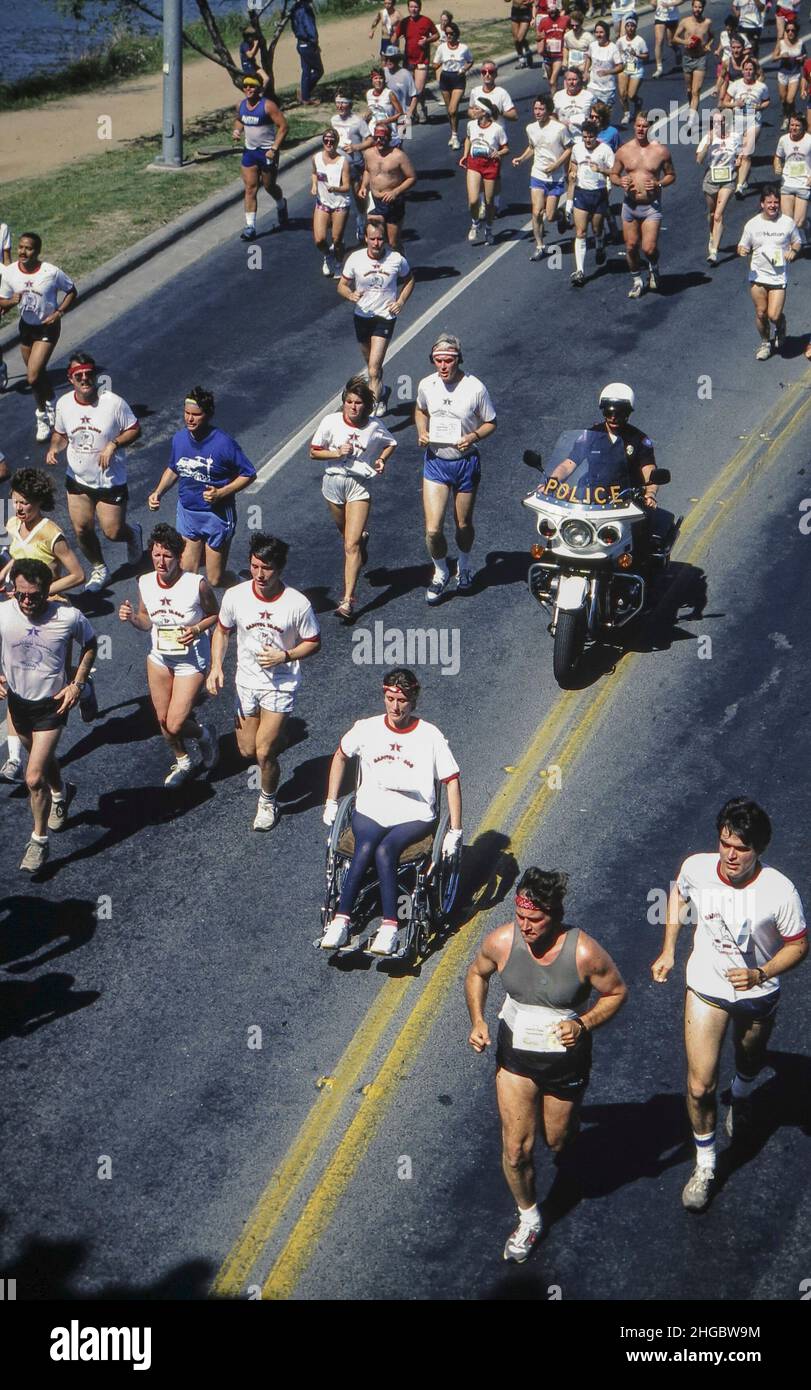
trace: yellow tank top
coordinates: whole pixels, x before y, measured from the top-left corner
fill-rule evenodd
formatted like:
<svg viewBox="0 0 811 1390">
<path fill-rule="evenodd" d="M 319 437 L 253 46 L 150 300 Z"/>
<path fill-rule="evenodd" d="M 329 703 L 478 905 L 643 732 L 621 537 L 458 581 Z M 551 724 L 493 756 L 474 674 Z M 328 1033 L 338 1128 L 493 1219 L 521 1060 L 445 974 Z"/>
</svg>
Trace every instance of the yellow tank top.
<svg viewBox="0 0 811 1390">
<path fill-rule="evenodd" d="M 7 523 L 7 531 L 10 538 L 8 549 L 13 560 L 24 559 L 35 559 L 44 562 L 50 569 L 56 579 L 61 568 L 60 562 L 54 553 L 54 546 L 63 535 L 61 528 L 49 518 L 43 517 L 25 538 L 20 535 L 21 521 L 15 516 L 10 518 Z"/>
</svg>

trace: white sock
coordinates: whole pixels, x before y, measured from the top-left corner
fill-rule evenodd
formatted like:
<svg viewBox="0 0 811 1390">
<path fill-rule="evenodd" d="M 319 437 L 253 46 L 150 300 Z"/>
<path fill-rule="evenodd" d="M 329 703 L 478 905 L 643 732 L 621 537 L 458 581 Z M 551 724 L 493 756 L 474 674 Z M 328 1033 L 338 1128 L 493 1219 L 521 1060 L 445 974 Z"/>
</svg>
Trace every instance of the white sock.
<svg viewBox="0 0 811 1390">
<path fill-rule="evenodd" d="M 737 1072 L 731 1084 L 731 1094 L 733 1098 L 739 1100 L 747 1097 L 757 1082 L 757 1076 L 750 1078 L 743 1077 Z"/>
<path fill-rule="evenodd" d="M 447 559 L 434 559 L 434 580 L 447 579 L 449 574 Z"/>
<path fill-rule="evenodd" d="M 34 842 L 41 844 L 45 844 L 48 842 L 48 838 L 47 834 L 40 836 L 33 832 L 31 837 Z"/>
<path fill-rule="evenodd" d="M 10 760 L 17 761 L 22 761 L 23 749 L 22 741 L 17 735 L 9 734 L 7 738 L 8 756 Z"/>
<path fill-rule="evenodd" d="M 61 803 L 65 798 L 64 788 L 60 791 L 51 791 L 51 799 L 53 803 Z"/>
<path fill-rule="evenodd" d="M 584 272 L 587 246 L 586 238 L 576 237 L 574 250 L 576 267 L 579 272 Z"/>
<path fill-rule="evenodd" d="M 262 789 L 260 792 L 260 802 L 269 803 L 267 804 L 276 805 L 276 793 L 267 794 Z"/>
<path fill-rule="evenodd" d="M 191 757 L 187 754 L 182 754 L 177 756 L 176 760 L 179 766 L 185 767 L 191 765 Z"/>
<path fill-rule="evenodd" d="M 526 1209 L 518 1208 L 520 1223 L 523 1228 L 541 1226 L 541 1217 L 539 1209 L 536 1202 L 532 1207 Z"/>
<path fill-rule="evenodd" d="M 714 1171 L 716 1164 L 716 1140 L 715 1131 L 705 1134 L 693 1133 L 696 1149 L 696 1160 L 698 1168 Z"/>
<path fill-rule="evenodd" d="M 253 212 L 246 212 L 245 215 L 246 227 L 255 228 L 257 215 L 255 211 Z"/>
</svg>

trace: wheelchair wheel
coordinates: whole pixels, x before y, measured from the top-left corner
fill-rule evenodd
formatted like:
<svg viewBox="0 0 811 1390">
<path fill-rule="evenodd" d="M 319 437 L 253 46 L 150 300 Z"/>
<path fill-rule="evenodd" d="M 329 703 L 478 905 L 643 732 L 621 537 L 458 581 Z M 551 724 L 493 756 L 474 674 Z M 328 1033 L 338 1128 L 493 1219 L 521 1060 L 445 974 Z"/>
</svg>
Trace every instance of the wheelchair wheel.
<svg viewBox="0 0 811 1390">
<path fill-rule="evenodd" d="M 437 930 L 444 926 L 452 911 L 458 891 L 461 859 L 461 845 L 450 858 L 442 856 L 442 845 L 449 826 L 449 816 L 446 812 L 441 819 L 435 835 L 432 857 L 434 867 L 429 889 L 429 898 L 434 925 Z"/>
</svg>

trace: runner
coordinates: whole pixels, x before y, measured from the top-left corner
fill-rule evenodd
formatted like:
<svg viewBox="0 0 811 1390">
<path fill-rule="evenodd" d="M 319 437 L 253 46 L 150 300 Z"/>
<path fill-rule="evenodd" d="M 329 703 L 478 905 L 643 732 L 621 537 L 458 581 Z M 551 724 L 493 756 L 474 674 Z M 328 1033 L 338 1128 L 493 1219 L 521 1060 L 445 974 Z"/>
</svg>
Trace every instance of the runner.
<svg viewBox="0 0 811 1390">
<path fill-rule="evenodd" d="M 210 660 L 210 631 L 217 623 L 218 603 L 206 579 L 196 574 L 182 571 L 180 565 L 185 543 L 183 537 L 171 526 L 161 522 L 155 527 L 147 542 L 154 572 L 138 578 L 139 602 L 137 612 L 127 598 L 119 607 L 119 620 L 151 634 L 151 649 L 147 657 L 147 677 L 151 701 L 163 736 L 176 758 L 164 780 L 164 786 L 179 786 L 192 775 L 193 765 L 186 745 L 189 738 L 198 742 L 204 768 L 213 769 L 220 753 L 214 732 L 194 715 L 194 707 L 200 700 Z"/>
<path fill-rule="evenodd" d="M 3 552 L 11 557 L 0 570 L 0 589 L 11 588 L 9 576 L 13 563 L 20 559 L 35 559 L 47 564 L 53 577 L 48 596 L 53 599 L 82 583 L 84 576 L 79 560 L 68 544 L 58 524 L 43 514 L 54 509 L 54 493 L 50 478 L 41 470 L 21 469 L 12 474 L 9 488 L 14 514 L 8 518 L 6 525 L 8 543 Z M 7 717 L 7 759 L 0 771 L 0 779 L 10 782 L 23 781 L 24 762 L 22 742 L 14 727 L 13 718 L 10 712 Z M 91 689 L 89 680 L 83 695 Z"/>
<path fill-rule="evenodd" d="M 783 0 L 783 3 L 777 5 L 775 13 L 776 35 L 778 40 L 783 37 L 789 24 L 795 23 L 799 33 L 799 20 L 800 0 Z"/>
<path fill-rule="evenodd" d="M 0 275 L 0 311 L 20 305 L 19 329 L 21 353 L 26 370 L 27 380 L 35 399 L 36 441 L 44 442 L 50 439 L 56 408 L 47 366 L 60 335 L 62 318 L 76 304 L 77 290 L 67 274 L 56 266 L 40 259 L 42 240 L 37 233 L 26 232 L 20 236 L 18 244 L 18 261 L 13 265 L 4 263 Z M 63 297 L 60 303 L 58 297 L 61 292 Z"/>
<path fill-rule="evenodd" d="M 477 118 L 483 108 L 478 107 L 479 99 L 484 95 L 496 110 L 499 123 L 505 120 L 516 121 L 519 117 L 512 97 L 505 87 L 496 84 L 497 66 L 493 60 L 485 60 L 480 67 L 482 83 L 472 88 L 468 100 L 468 117 Z"/>
<path fill-rule="evenodd" d="M 811 58 L 806 58 L 803 64 L 801 82 L 801 97 L 802 101 L 806 106 L 806 128 L 811 134 Z"/>
<path fill-rule="evenodd" d="M 707 259 L 710 264 L 717 263 L 723 229 L 725 209 L 731 198 L 741 158 L 741 137 L 732 128 L 731 112 L 716 110 L 711 113 L 711 130 L 700 142 L 696 151 L 696 160 L 701 165 L 707 160 L 707 169 L 701 186 L 705 197 L 710 232 Z"/>
<path fill-rule="evenodd" d="M 644 74 L 644 64 L 649 58 L 649 51 L 644 39 L 639 35 L 636 16 L 632 14 L 624 20 L 624 30 L 617 43 L 623 65 L 623 69 L 618 78 L 619 95 L 623 111 L 621 126 L 627 126 L 632 118 L 631 105 L 634 118 L 643 105 L 639 93 Z"/>
<path fill-rule="evenodd" d="M 465 993 L 471 1024 L 469 1043 L 479 1055 L 492 1043 L 484 1014 L 491 978 L 499 972 L 506 995 L 501 1011 L 496 1053 L 496 1091 L 502 1129 L 504 1176 L 518 1208 L 518 1224 L 504 1246 L 503 1259 L 524 1263 L 542 1235 L 542 1218 L 537 1199 L 533 1150 L 539 1130 L 546 1146 L 557 1156 L 577 1135 L 580 1108 L 590 1077 L 593 1031 L 608 1022 L 625 1003 L 628 991 L 612 958 L 591 936 L 563 921 L 568 875 L 529 867 L 524 872 L 516 889 L 514 919 L 486 935 L 466 975 Z M 587 1008 L 593 989 L 600 997 Z"/>
<path fill-rule="evenodd" d="M 595 237 L 596 262 L 599 267 L 605 263 L 606 255 L 604 243 L 603 222 L 608 210 L 608 197 L 606 179 L 614 166 L 615 157 L 609 145 L 598 141 L 598 128 L 595 122 L 586 121 L 581 136 L 573 144 L 569 166 L 569 184 L 568 195 L 573 204 L 575 269 L 569 278 L 574 287 L 584 287 L 588 228 L 590 221 Z"/>
<path fill-rule="evenodd" d="M 11 234 L 7 223 L 0 220 L 0 276 L 2 272 L 2 268 L 11 265 Z M 8 384 L 8 369 L 4 359 L 2 350 L 0 350 L 0 394 L 6 391 Z M 0 308 L 0 323 L 4 314 Z M 0 472 L 0 477 L 4 476 Z"/>
<path fill-rule="evenodd" d="M 584 13 L 582 9 L 573 8 L 570 13 L 570 26 L 566 32 L 564 40 L 563 67 L 564 71 L 574 69 L 583 72 L 592 38 L 592 33 L 584 28 Z"/>
<path fill-rule="evenodd" d="M 582 73 L 576 68 L 571 68 L 564 72 L 564 85 L 562 90 L 554 94 L 553 101 L 556 118 L 566 127 L 574 139 L 579 135 L 592 103 L 592 95 L 584 88 Z"/>
<path fill-rule="evenodd" d="M 774 173 L 782 179 L 781 192 L 781 212 L 792 217 L 802 241 L 805 241 L 805 226 L 811 193 L 811 136 L 805 132 L 802 117 L 793 113 L 789 121 L 788 132 L 779 139 L 773 163 Z"/>
<path fill-rule="evenodd" d="M 396 0 L 383 0 L 383 6 L 378 10 L 369 32 L 369 38 L 374 38 L 375 29 L 380 25 L 380 55 L 384 56 L 388 48 L 392 46 L 393 34 L 401 19 L 401 14 L 397 7 Z"/>
<path fill-rule="evenodd" d="M 369 216 L 365 232 L 366 248 L 350 254 L 346 261 L 337 288 L 340 295 L 354 306 L 354 322 L 356 338 L 367 367 L 369 384 L 375 399 L 374 413 L 382 415 L 389 392 L 384 393 L 382 370 L 389 343 L 393 335 L 396 319 L 413 291 L 414 277 L 406 258 L 386 245 L 384 219 L 378 216 Z"/>
<path fill-rule="evenodd" d="M 377 123 L 374 128 L 372 145 L 363 152 L 364 173 L 359 189 L 359 196 L 367 200 L 367 217 L 374 216 L 383 220 L 390 249 L 401 252 L 401 231 L 406 209 L 405 195 L 416 183 L 416 170 L 401 145 L 392 146 L 392 130 L 390 125 Z"/>
<path fill-rule="evenodd" d="M 806 57 L 806 49 L 799 37 L 799 26 L 796 19 L 788 19 L 785 23 L 783 34 L 777 38 L 774 49 L 764 62 L 774 61 L 778 63 L 777 78 L 780 98 L 783 109 L 782 131 L 788 129 L 789 120 L 793 114 L 802 74 L 803 63 Z"/>
<path fill-rule="evenodd" d="M 256 470 L 233 438 L 211 424 L 215 406 L 214 394 L 198 385 L 188 393 L 184 403 L 184 428 L 173 436 L 170 461 L 148 502 L 149 510 L 158 511 L 163 495 L 179 481 L 176 527 L 187 542 L 180 567 L 187 572 L 197 573 L 204 558 L 207 578 L 212 588 L 225 584 L 228 555 L 236 524 L 235 496 L 256 478 Z"/>
<path fill-rule="evenodd" d="M 743 198 L 748 190 L 748 178 L 757 141 L 762 125 L 763 113 L 770 103 L 768 88 L 762 78 L 759 66 L 754 58 L 746 58 L 742 65 L 742 78 L 730 81 L 720 104 L 724 108 L 732 108 L 734 115 L 734 129 L 742 136 L 742 156 L 735 193 L 736 198 Z"/>
<path fill-rule="evenodd" d="M 732 9 L 738 15 L 740 32 L 748 42 L 754 57 L 757 59 L 766 8 L 766 0 L 732 0 Z"/>
<path fill-rule="evenodd" d="M 322 134 L 322 149 L 312 157 L 311 193 L 315 201 L 313 216 L 313 239 L 322 257 L 322 274 L 326 277 L 339 278 L 344 255 L 344 233 L 351 203 L 349 163 L 345 155 L 338 151 L 338 132 L 331 128 Z"/>
<path fill-rule="evenodd" d="M 570 156 L 572 139 L 565 126 L 553 117 L 554 107 L 551 96 L 537 97 L 533 105 L 534 122 L 526 126 L 527 145 L 524 151 L 512 161 L 514 167 L 518 167 L 527 160 L 533 160 L 530 176 L 530 189 L 532 224 L 535 247 L 530 257 L 531 261 L 541 261 L 547 253 L 544 243 L 544 220 L 551 225 L 556 221 L 559 200 L 565 188 L 565 168 Z"/>
<path fill-rule="evenodd" d="M 431 360 L 437 371 L 419 382 L 415 411 L 415 425 L 419 445 L 425 449 L 423 475 L 423 501 L 428 552 L 433 563 L 433 575 L 425 595 L 427 604 L 437 604 L 450 583 L 444 523 L 448 503 L 452 495 L 459 559 L 457 569 L 457 592 L 466 594 L 471 591 L 474 575 L 471 557 L 475 535 L 473 516 L 480 475 L 479 443 L 495 432 L 497 422 L 495 409 L 486 387 L 475 377 L 461 370 L 462 354 L 460 341 L 454 334 L 442 332 L 431 349 Z"/>
<path fill-rule="evenodd" d="M 611 121 L 611 110 L 605 102 L 596 101 L 591 104 L 587 119 L 597 125 L 599 142 L 607 145 L 615 156 L 621 142 L 620 131 Z M 604 236 L 613 242 L 618 243 L 622 242 L 622 235 L 609 200 L 604 216 Z M 573 204 L 566 200 L 566 214 L 568 222 L 573 223 Z M 606 177 L 606 192 L 610 196 L 612 187 L 610 177 Z M 603 264 L 602 259 L 597 264 Z"/>
<path fill-rule="evenodd" d="M 504 0 L 511 5 L 510 16 L 512 37 L 517 57 L 517 68 L 525 68 L 533 66 L 531 45 L 528 37 L 528 33 L 533 15 L 533 3 L 527 4 L 515 3 L 515 0 Z"/>
<path fill-rule="evenodd" d="M 549 0 L 547 14 L 540 13 L 535 21 L 538 54 L 545 69 L 551 92 L 555 93 L 559 76 L 563 66 L 563 53 L 566 34 L 570 26 L 569 16 L 561 13 L 560 0 Z"/>
<path fill-rule="evenodd" d="M 63 783 L 55 751 L 70 709 L 78 703 L 97 651 L 97 639 L 87 619 L 72 605 L 48 599 L 53 576 L 48 565 L 37 559 L 16 559 L 9 574 L 14 596 L 0 606 L 0 698 L 6 698 L 13 725 L 29 757 L 24 780 L 30 794 L 33 831 L 19 868 L 33 874 L 43 867 L 49 855 L 48 830 L 61 831 L 65 826 L 68 808 L 77 788 L 72 783 Z M 74 639 L 81 649 L 74 678 L 67 680 Z"/>
<path fill-rule="evenodd" d="M 273 830 L 281 815 L 275 798 L 280 776 L 278 757 L 284 746 L 284 722 L 293 710 L 300 679 L 300 663 L 320 651 L 320 628 L 307 596 L 284 584 L 282 576 L 290 547 L 283 541 L 262 532 L 254 532 L 249 545 L 250 580 L 225 591 L 212 643 L 211 668 L 205 687 L 212 696 L 218 696 L 224 685 L 223 662 L 231 634 L 237 632 L 236 709 L 236 741 L 241 757 L 257 761 L 261 778 L 261 790 L 253 830 Z"/>
<path fill-rule="evenodd" d="M 663 985 L 674 967 L 676 942 L 688 910 L 694 914 L 696 932 L 686 971 L 685 1031 L 688 1073 L 687 1108 L 696 1149 L 696 1166 L 681 1195 L 684 1208 L 697 1213 L 706 1209 L 713 1195 L 716 1161 L 716 1091 L 721 1049 L 731 1019 L 737 1069 L 729 1092 L 725 1130 L 734 1143 L 753 1131 L 754 1121 L 751 1093 L 764 1063 L 780 997 L 779 977 L 798 966 L 809 952 L 802 904 L 794 885 L 783 875 L 760 860 L 772 837 L 769 816 L 756 802 L 735 797 L 722 808 L 716 821 L 719 840 L 717 853 L 695 854 L 685 859 L 670 893 L 663 949 L 651 968 L 654 981 Z"/>
<path fill-rule="evenodd" d="M 619 148 L 610 177 L 613 183 L 623 188 L 622 225 L 628 268 L 633 278 L 628 297 L 638 298 L 645 292 L 645 285 L 641 271 L 640 248 L 647 264 L 649 289 L 658 289 L 659 259 L 658 239 L 661 222 L 661 189 L 674 183 L 676 178 L 669 150 L 661 142 L 648 140 L 650 123 L 646 113 L 639 111 L 634 122 L 634 137 Z"/>
<path fill-rule="evenodd" d="M 612 0 L 611 11 L 611 17 L 614 24 L 614 39 L 617 44 L 625 32 L 625 25 L 628 18 L 635 17 L 636 0 Z"/>
<path fill-rule="evenodd" d="M 386 74 L 382 67 L 371 69 L 370 78 L 371 86 L 366 93 L 367 109 L 365 120 L 372 130 L 375 125 L 384 123 L 390 125 L 393 143 L 400 143 L 394 139 L 399 130 L 403 112 L 403 107 L 395 91 L 386 84 Z"/>
<path fill-rule="evenodd" d="M 719 97 L 719 106 L 726 94 L 731 82 L 743 77 L 743 63 L 751 56 L 751 52 L 747 47 L 742 36 L 734 35 L 731 40 L 729 50 L 722 63 L 723 70 L 718 83 Z"/>
<path fill-rule="evenodd" d="M 679 3 L 671 3 L 671 0 L 655 0 L 654 9 L 654 23 L 655 69 L 652 77 L 659 78 L 663 73 L 663 50 L 666 37 L 677 62 L 680 56 L 673 44 L 673 38 L 679 22 Z"/>
<path fill-rule="evenodd" d="M 232 137 L 236 141 L 244 135 L 244 148 L 241 161 L 241 171 L 244 188 L 245 227 L 241 233 L 241 240 L 250 241 L 256 239 L 257 194 L 260 184 L 276 203 L 279 229 L 286 227 L 289 221 L 287 204 L 278 181 L 279 152 L 288 131 L 287 120 L 275 100 L 262 95 L 262 86 L 259 78 L 247 75 L 242 82 L 244 97 L 237 107 Z"/>
<path fill-rule="evenodd" d="M 402 850 L 423 838 L 437 814 L 435 786 L 438 781 L 446 785 L 450 825 L 442 845 L 442 855 L 453 856 L 462 841 L 462 801 L 458 766 L 440 729 L 415 715 L 420 686 L 414 671 L 396 667 L 383 675 L 385 714 L 357 721 L 341 739 L 331 764 L 323 822 L 330 827 L 338 812 L 338 796 L 348 760 L 358 756 L 361 773 L 352 820 L 355 847 L 351 864 L 343 884 L 336 914 L 328 924 L 320 943 L 322 949 L 336 949 L 347 943 L 352 912 L 367 868 L 374 862 L 380 884 L 382 920 L 370 951 L 383 957 L 396 953 L 399 931 L 397 870 Z"/>
<path fill-rule="evenodd" d="M 786 264 L 794 260 L 802 246 L 802 240 L 791 215 L 781 213 L 778 189 L 773 185 L 764 185 L 760 195 L 760 213 L 745 224 L 737 249 L 740 256 L 751 257 L 749 279 L 757 326 L 761 341 L 756 353 L 757 360 L 766 360 L 782 347 L 786 329 L 784 312 L 787 280 Z"/>
<path fill-rule="evenodd" d="M 397 136 L 401 141 L 409 136 L 411 124 L 414 120 L 417 102 L 417 90 L 411 73 L 401 66 L 401 56 L 398 48 L 392 44 L 385 50 L 384 63 L 387 87 L 395 94 L 401 105 L 404 114 L 398 126 Z"/>
<path fill-rule="evenodd" d="M 351 98 L 344 92 L 338 91 L 335 98 L 336 114 L 331 117 L 331 125 L 339 137 L 338 147 L 349 161 L 350 182 L 357 209 L 356 236 L 359 243 L 363 243 L 365 222 L 365 200 L 361 190 L 364 177 L 364 167 L 363 152 L 372 136 L 372 132 L 366 121 L 353 112 Z"/>
<path fill-rule="evenodd" d="M 325 416 L 319 424 L 310 446 L 310 458 L 326 463 L 322 492 L 344 543 L 344 595 L 334 612 L 344 622 L 353 622 L 356 603 L 356 589 L 361 569 L 367 559 L 369 536 L 367 526 L 371 504 L 368 482 L 381 474 L 397 446 L 397 440 L 380 424 L 371 418 L 375 405 L 375 398 L 368 384 L 360 377 L 348 380 L 342 394 L 342 410 Z"/>
<path fill-rule="evenodd" d="M 90 576 L 85 586 L 85 592 L 99 592 L 108 586 L 109 574 L 96 530 L 97 518 L 103 534 L 111 543 L 126 545 L 126 564 L 138 565 L 143 553 L 143 533 L 140 525 L 127 523 L 128 486 L 126 462 L 122 451 L 141 437 L 141 426 L 125 399 L 110 391 L 98 392 L 98 365 L 87 351 L 80 349 L 70 355 L 67 373 L 73 391 L 61 396 L 56 406 L 53 431 L 45 463 L 56 467 L 61 452 L 67 449 L 65 483 L 69 515 L 79 547 L 91 566 Z"/>
<path fill-rule="evenodd" d="M 506 134 L 496 120 L 496 108 L 489 98 L 483 96 L 478 99 L 477 108 L 480 113 L 477 118 L 468 120 L 466 136 L 460 166 L 466 170 L 466 190 L 471 219 L 468 241 L 472 243 L 477 241 L 481 211 L 480 202 L 483 195 L 485 227 L 483 241 L 485 245 L 493 245 L 492 225 L 495 215 L 495 192 L 502 159 L 507 155 L 509 148 Z"/>
<path fill-rule="evenodd" d="M 459 150 L 458 127 L 458 108 L 466 86 L 466 75 L 473 65 L 473 55 L 469 47 L 461 43 L 459 27 L 453 23 L 448 26 L 444 39 L 436 47 L 433 58 L 435 73 L 448 116 L 451 133 L 448 143 L 451 148 Z"/>
<path fill-rule="evenodd" d="M 616 100 L 617 92 L 617 76 L 623 71 L 623 60 L 619 49 L 610 36 L 610 26 L 604 21 L 600 20 L 593 26 L 594 39 L 589 48 L 584 75 L 584 79 L 591 100 L 602 100 L 611 108 Z"/>
<path fill-rule="evenodd" d="M 686 93 L 691 112 L 697 115 L 700 95 L 706 73 L 708 57 L 711 53 L 714 39 L 711 21 L 705 17 L 705 0 L 692 0 L 692 14 L 681 20 L 672 39 L 673 46 L 684 49 L 682 64 Z"/>
<path fill-rule="evenodd" d="M 423 124 L 428 122 L 427 106 L 424 92 L 429 70 L 431 45 L 439 41 L 440 35 L 432 20 L 422 15 L 422 0 L 408 0 L 408 15 L 399 22 L 394 32 L 394 43 L 404 40 L 405 61 L 414 79 Z M 415 113 L 415 121 L 420 119 Z"/>
</svg>

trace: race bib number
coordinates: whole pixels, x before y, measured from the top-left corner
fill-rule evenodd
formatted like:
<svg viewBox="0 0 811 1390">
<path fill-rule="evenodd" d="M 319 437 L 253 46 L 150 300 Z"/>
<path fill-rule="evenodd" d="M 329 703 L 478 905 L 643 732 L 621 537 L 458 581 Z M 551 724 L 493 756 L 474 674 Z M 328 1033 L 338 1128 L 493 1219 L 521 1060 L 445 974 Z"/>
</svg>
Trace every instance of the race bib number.
<svg viewBox="0 0 811 1390">
<path fill-rule="evenodd" d="M 713 184 L 727 184 L 731 182 L 733 175 L 732 171 L 729 167 L 719 165 L 711 168 L 710 173 L 710 179 Z"/>
<path fill-rule="evenodd" d="M 558 1014 L 555 1010 L 543 1008 L 542 1006 L 524 1007 L 516 1005 L 512 1025 L 513 1047 L 521 1051 L 549 1053 L 564 1053 L 566 1049 L 557 1034 L 557 1027 L 565 1015 Z"/>
<path fill-rule="evenodd" d="M 785 261 L 783 249 L 778 247 L 773 249 L 769 257 L 773 266 L 777 269 L 781 269 L 785 266 Z"/>
<path fill-rule="evenodd" d="M 785 177 L 795 180 L 801 180 L 808 177 L 808 169 L 804 159 L 790 159 L 785 166 Z"/>
<path fill-rule="evenodd" d="M 457 446 L 462 436 L 462 421 L 455 417 L 443 415 L 429 416 L 429 440 L 432 444 Z"/>
<path fill-rule="evenodd" d="M 186 653 L 188 649 L 180 640 L 180 634 L 184 630 L 180 627 L 173 626 L 171 627 L 161 627 L 157 629 L 157 649 L 159 653 L 167 655 L 180 655 Z"/>
</svg>

